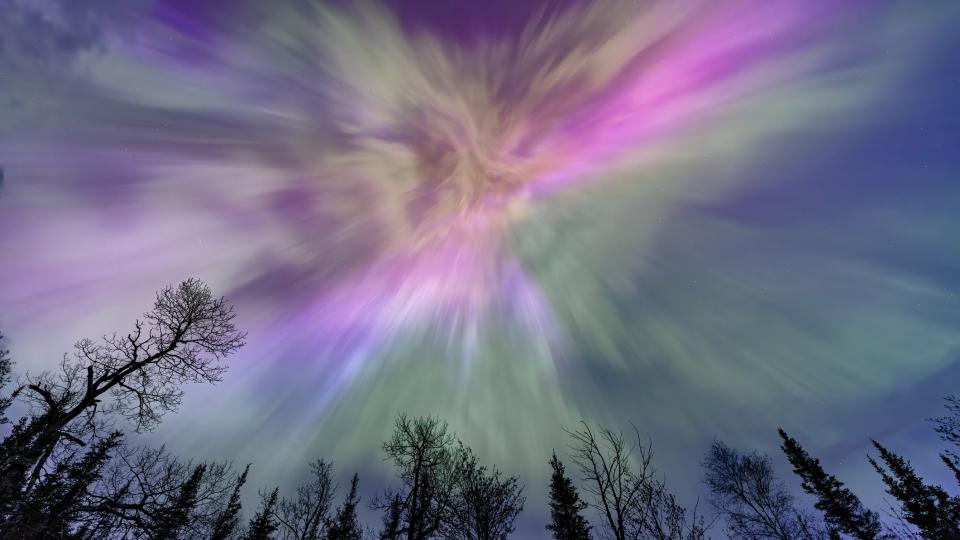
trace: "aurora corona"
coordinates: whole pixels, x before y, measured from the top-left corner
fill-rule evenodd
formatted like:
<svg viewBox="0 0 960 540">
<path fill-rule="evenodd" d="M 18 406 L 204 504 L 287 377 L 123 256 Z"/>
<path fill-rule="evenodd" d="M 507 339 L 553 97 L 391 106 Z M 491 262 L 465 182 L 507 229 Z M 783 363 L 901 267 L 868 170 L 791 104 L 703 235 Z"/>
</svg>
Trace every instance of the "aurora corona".
<svg viewBox="0 0 960 540">
<path fill-rule="evenodd" d="M 917 171 L 903 172 L 934 205 L 898 206 L 887 226 L 854 201 L 843 215 L 828 210 L 833 201 L 853 201 L 842 183 L 817 180 L 819 157 L 901 120 L 897 97 L 925 67 L 957 18 L 957 4 L 814 0 L 531 2 L 504 19 L 471 26 L 465 15 L 434 21 L 402 2 L 125 2 L 94 4 L 12 0 L 0 21 L 0 160 L 6 181 L 0 193 L 0 320 L 5 334 L 36 346 L 25 367 L 39 370 L 77 338 L 123 328 L 153 289 L 195 274 L 235 301 L 250 339 L 222 387 L 187 397 L 199 412 L 163 424 L 193 452 L 215 452 L 240 445 L 249 456 L 309 450 L 348 460 L 387 430 L 396 410 L 443 415 L 493 461 L 537 471 L 566 426 L 582 418 L 639 422 L 653 434 L 668 428 L 684 442 L 711 436 L 703 426 L 747 432 L 799 416 L 823 419 L 834 400 L 878 399 L 898 381 L 920 379 L 941 369 L 955 340 L 949 332 L 960 311 L 950 286 L 860 251 L 867 233 L 834 234 L 838 229 L 891 235 L 891 253 L 935 253 L 943 267 L 956 268 L 957 252 L 936 223 L 957 223 L 948 206 L 957 192 Z M 732 217 L 752 195 L 785 207 L 806 200 L 791 193 L 824 193 L 822 206 L 799 217 L 784 210 L 771 226 Z M 243 426 L 215 441 L 187 442 L 215 418 L 243 418 Z M 695 411 L 671 400 L 689 391 L 711 403 Z M 745 401 L 760 411 L 738 428 L 732 422 Z M 789 413 L 775 404 L 792 399 L 811 404 Z M 901 218 L 928 232 L 907 238 Z M 68 341 L 42 339 L 52 327 Z M 33 29 L 10 38 L 12 24 Z M 256 474 L 288 471 L 266 464 Z M 370 436 L 349 429 L 362 422 Z"/>
</svg>

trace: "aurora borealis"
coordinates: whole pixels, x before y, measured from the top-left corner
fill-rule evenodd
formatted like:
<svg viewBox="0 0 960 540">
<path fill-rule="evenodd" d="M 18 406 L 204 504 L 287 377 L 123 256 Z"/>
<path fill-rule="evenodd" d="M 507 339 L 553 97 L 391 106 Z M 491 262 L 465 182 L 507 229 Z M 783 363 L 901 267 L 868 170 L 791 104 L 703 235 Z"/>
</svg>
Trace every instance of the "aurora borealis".
<svg viewBox="0 0 960 540">
<path fill-rule="evenodd" d="M 377 450 L 398 411 L 441 415 L 486 459 L 523 476 L 531 492 L 526 519 L 537 521 L 549 450 L 564 447 L 562 428 L 582 420 L 637 427 L 652 436 L 660 466 L 682 497 L 696 491 L 698 458 L 715 435 L 742 446 L 772 449 L 777 425 L 803 437 L 856 486 L 867 469 L 843 468 L 846 456 L 862 456 L 871 436 L 880 435 L 936 462 L 935 437 L 916 425 L 936 413 L 941 395 L 956 390 L 960 344 L 960 148 L 960 4 L 946 0 L 921 3 L 819 0 L 521 2 L 95 1 L 6 0 L 0 18 L 0 323 L 21 369 L 52 367 L 76 338 L 126 330 L 161 286 L 195 275 L 232 300 L 250 338 L 220 386 L 188 388 L 183 407 L 154 433 L 182 454 L 255 462 L 254 478 L 289 482 L 313 456 L 324 455 L 373 479 L 385 469 Z"/>
</svg>

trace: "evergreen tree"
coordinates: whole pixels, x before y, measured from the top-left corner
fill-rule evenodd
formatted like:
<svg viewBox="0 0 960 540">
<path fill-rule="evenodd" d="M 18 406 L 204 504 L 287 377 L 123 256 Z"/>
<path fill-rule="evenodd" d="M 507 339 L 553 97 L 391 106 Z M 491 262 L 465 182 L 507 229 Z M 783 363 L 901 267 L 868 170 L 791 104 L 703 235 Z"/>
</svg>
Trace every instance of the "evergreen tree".
<svg viewBox="0 0 960 540">
<path fill-rule="evenodd" d="M 86 501 L 91 485 L 100 478 L 103 466 L 110 459 L 111 453 L 120 443 L 121 433 L 115 432 L 95 443 L 90 450 L 78 458 L 72 456 L 59 461 L 53 469 L 41 479 L 12 515 L 0 525 L 0 537 L 5 538 L 35 539 L 60 538 L 70 537 L 71 524 Z"/>
<path fill-rule="evenodd" d="M 246 533 L 243 537 L 243 540 L 269 540 L 278 527 L 274 516 L 274 512 L 278 498 L 278 488 L 275 488 L 263 501 L 260 508 L 249 522 Z"/>
<path fill-rule="evenodd" d="M 899 501 L 904 512 L 903 517 L 909 523 L 917 527 L 925 538 L 950 539 L 960 538 L 960 500 L 949 496 L 943 488 L 926 484 L 916 473 L 908 461 L 885 448 L 876 441 L 871 441 L 879 453 L 882 464 L 870 456 L 869 462 L 881 476 L 889 494 Z"/>
<path fill-rule="evenodd" d="M 581 499 L 570 477 L 566 475 L 564 466 L 554 451 L 549 463 L 553 470 L 550 485 L 550 496 L 551 522 L 545 528 L 551 532 L 553 538 L 557 540 L 589 540 L 591 536 L 589 524 L 582 514 L 587 507 L 587 503 Z"/>
<path fill-rule="evenodd" d="M 928 419 L 936 423 L 935 431 L 940 435 L 941 439 L 952 444 L 955 448 L 960 446 L 960 395 L 953 394 L 945 397 L 945 407 L 949 411 L 949 415 L 943 417 Z M 953 474 L 958 484 L 960 484 L 960 457 L 955 450 L 948 450 L 940 454 L 940 458 Z"/>
<path fill-rule="evenodd" d="M 803 489 L 818 499 L 814 506 L 823 512 L 825 521 L 833 527 L 859 540 L 873 540 L 881 537 L 881 525 L 877 514 L 863 507 L 859 499 L 836 478 L 823 470 L 818 459 L 812 457 L 802 448 L 798 442 L 779 429 L 779 433 L 784 442 L 781 447 L 793 467 L 793 471 L 801 478 Z"/>
<path fill-rule="evenodd" d="M 206 469 L 205 463 L 196 466 L 187 481 L 181 486 L 177 495 L 170 506 L 157 513 L 151 537 L 158 539 L 173 539 L 178 538 L 183 528 L 188 524 L 191 512 L 196 507 L 198 490 Z"/>
<path fill-rule="evenodd" d="M 9 356 L 9 351 L 0 347 L 0 390 L 11 381 L 12 362 Z M 15 390 L 13 394 L 5 396 L 0 393 L 0 424 L 9 422 L 9 420 L 5 415 L 6 410 L 11 406 L 17 392 Z M 2 344 L 4 338 L 3 334 L 0 334 L 0 344 Z"/>
<path fill-rule="evenodd" d="M 240 512 L 242 508 L 240 497 L 240 491 L 246 481 L 250 466 L 249 463 L 238 478 L 230 497 L 224 509 L 217 518 L 212 528 L 211 540 L 227 540 L 233 533 L 239 522 Z"/>
<path fill-rule="evenodd" d="M 358 484 L 358 475 L 354 474 L 351 483 L 351 488 L 349 493 L 343 503 L 338 510 L 334 519 L 329 525 L 326 540 L 362 540 L 362 530 L 359 523 L 356 510 L 359 500 L 357 492 Z"/>
</svg>

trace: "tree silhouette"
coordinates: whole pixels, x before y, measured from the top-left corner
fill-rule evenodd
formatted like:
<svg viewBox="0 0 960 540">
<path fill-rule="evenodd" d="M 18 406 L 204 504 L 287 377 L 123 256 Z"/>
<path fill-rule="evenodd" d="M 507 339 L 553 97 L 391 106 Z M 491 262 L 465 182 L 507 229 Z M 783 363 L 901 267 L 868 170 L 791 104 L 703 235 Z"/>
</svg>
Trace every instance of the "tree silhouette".
<svg viewBox="0 0 960 540">
<path fill-rule="evenodd" d="M 940 436 L 943 441 L 951 443 L 955 447 L 960 447 L 960 396 L 953 394 L 945 397 L 945 408 L 948 410 L 949 414 L 945 416 L 931 419 L 936 425 L 935 430 Z M 960 457 L 955 450 L 948 450 L 940 454 L 941 459 L 954 475 L 958 484 L 960 484 Z"/>
<path fill-rule="evenodd" d="M 0 538 L 19 538 L 24 540 L 69 537 L 73 522 L 88 502 L 89 497 L 88 488 L 99 476 L 102 468 L 109 458 L 111 451 L 119 445 L 121 433 L 115 432 L 94 444 L 89 450 L 81 455 L 77 452 L 67 458 L 60 460 L 51 472 L 43 476 L 34 489 L 23 499 L 19 508 L 0 524 Z"/>
<path fill-rule="evenodd" d="M 713 442 L 702 464 L 705 471 L 704 481 L 710 491 L 710 503 L 726 519 L 729 536 L 749 540 L 771 539 L 782 540 L 818 540 L 828 538 L 828 533 L 811 515 L 796 508 L 794 498 L 785 485 L 774 474 L 770 458 L 757 452 L 743 454 L 718 440 Z"/>
<path fill-rule="evenodd" d="M 247 477 L 250 467 L 249 463 L 244 469 L 237 479 L 230 497 L 223 509 L 213 523 L 210 540 L 226 540 L 232 536 L 239 523 L 242 508 L 241 499 L 241 490 L 246 482 Z"/>
<path fill-rule="evenodd" d="M 885 448 L 876 441 L 871 441 L 880 455 L 882 463 L 869 456 L 869 462 L 881 476 L 889 494 L 900 502 L 905 520 L 918 528 L 925 538 L 950 539 L 960 539 L 960 500 L 947 494 L 945 490 L 939 486 L 927 485 L 917 474 L 907 460 Z"/>
<path fill-rule="evenodd" d="M 103 490 L 107 485 L 98 471 L 111 461 L 111 454 L 121 446 L 111 425 L 113 416 L 130 420 L 137 431 L 155 426 L 165 412 L 175 409 L 180 403 L 183 382 L 217 382 L 225 368 L 221 361 L 243 344 L 244 334 L 235 329 L 233 309 L 224 300 L 213 297 L 207 285 L 193 279 L 163 289 L 157 295 L 152 309 L 136 322 L 130 334 L 105 336 L 99 344 L 87 339 L 77 343 L 73 357 L 64 357 L 58 372 L 26 378 L 24 386 L 0 401 L 0 420 L 12 397 L 24 399 L 32 414 L 17 421 L 0 444 L 0 523 L 16 523 L 29 506 L 39 504 L 38 495 L 49 499 L 59 492 L 52 487 L 86 461 L 78 458 L 81 448 L 90 447 L 87 457 L 100 456 L 85 478 L 83 498 L 73 491 L 61 493 L 85 501 L 82 513 L 75 516 L 77 529 L 87 536 L 122 523 L 129 526 L 130 503 L 110 499 Z M 10 364 L 5 350 L 0 355 L 0 383 L 9 381 Z M 111 494 L 118 495 L 135 491 L 132 480 Z M 114 479 L 127 477 L 111 474 Z"/>
<path fill-rule="evenodd" d="M 28 379 L 24 395 L 33 405 L 35 416 L 23 426 L 15 457 L 0 470 L 3 485 L 20 485 L 24 475 L 28 475 L 24 491 L 29 491 L 41 476 L 44 467 L 62 442 L 83 447 L 86 438 L 97 435 L 100 408 L 130 419 L 138 430 L 154 426 L 164 413 L 178 407 L 182 395 L 181 384 L 191 382 L 218 382 L 225 368 L 220 361 L 243 345 L 244 334 L 235 329 L 233 308 L 222 298 L 216 299 L 205 284 L 190 278 L 175 287 L 169 285 L 157 294 L 153 308 L 134 324 L 134 330 L 125 336 L 107 336 L 98 344 L 89 339 L 77 342 L 73 359 L 65 358 L 57 374 L 47 372 L 34 379 Z M 109 395 L 110 400 L 105 407 L 101 403 Z"/>
<path fill-rule="evenodd" d="M 379 535 L 379 540 L 398 540 L 400 537 L 400 531 L 402 515 L 402 502 L 398 494 L 394 494 L 387 504 L 380 506 L 385 510 L 383 518 L 382 529 Z"/>
<path fill-rule="evenodd" d="M 652 449 L 640 443 L 639 433 L 634 429 L 637 443 L 628 443 L 623 434 L 602 427 L 596 434 L 585 422 L 580 430 L 568 433 L 574 441 L 571 448 L 573 460 L 579 468 L 586 486 L 585 490 L 593 496 L 592 506 L 604 517 L 605 532 L 615 540 L 653 539 L 658 540 L 698 540 L 704 537 L 707 528 L 702 517 L 695 512 L 688 520 L 685 508 L 677 503 L 674 496 L 667 490 L 664 482 L 656 478 L 656 473 L 652 465 Z"/>
<path fill-rule="evenodd" d="M 356 510 L 359 500 L 357 491 L 358 487 L 358 475 L 354 474 L 351 483 L 351 487 L 348 494 L 328 528 L 326 540 L 361 540 L 363 536 L 362 530 L 359 523 Z"/>
<path fill-rule="evenodd" d="M 818 459 L 811 457 L 796 440 L 787 435 L 782 429 L 777 429 L 783 441 L 781 447 L 793 467 L 794 473 L 801 478 L 803 489 L 818 499 L 814 506 L 823 512 L 826 522 L 840 531 L 861 540 L 871 540 L 882 537 L 880 521 L 877 514 L 863 507 L 859 499 L 837 479 L 824 471 Z"/>
<path fill-rule="evenodd" d="M 382 445 L 388 458 L 393 461 L 402 485 L 399 492 L 388 491 L 377 502 L 376 507 L 392 512 L 397 511 L 400 517 L 394 535 L 409 540 L 425 540 L 434 536 L 444 524 L 450 521 L 456 499 L 456 492 L 463 468 L 464 455 L 455 436 L 449 432 L 447 424 L 434 417 L 423 417 L 411 418 L 404 414 L 399 414 L 392 437 Z"/>
<path fill-rule="evenodd" d="M 515 520 L 522 510 L 525 500 L 522 494 L 523 489 L 515 477 L 503 478 L 501 472 L 495 468 L 489 470 L 479 462 L 469 449 L 461 449 L 464 458 L 451 514 L 449 520 L 443 525 L 441 536 L 447 540 L 503 540 L 514 531 Z"/>
<path fill-rule="evenodd" d="M 87 515 L 83 520 L 92 529 L 107 528 L 130 537 L 138 538 L 177 537 L 167 531 L 171 526 L 181 537 L 196 538 L 209 537 L 228 497 L 235 489 L 234 473 L 229 463 L 199 463 L 185 462 L 170 454 L 164 449 L 120 447 L 110 465 L 97 483 L 90 487 L 90 503 L 85 509 Z"/>
<path fill-rule="evenodd" d="M 196 466 L 188 479 L 178 488 L 179 492 L 170 506 L 158 512 L 150 535 L 158 539 L 174 539 L 179 537 L 182 530 L 188 522 L 190 515 L 197 503 L 198 491 L 206 469 L 205 463 Z"/>
<path fill-rule="evenodd" d="M 261 505 L 249 523 L 245 534 L 243 535 L 242 540 L 269 540 L 273 534 L 277 529 L 277 523 L 274 516 L 275 509 L 278 499 L 278 488 L 276 488 L 268 495 L 262 497 Z"/>
<path fill-rule="evenodd" d="M 4 336 L 0 332 L 0 391 L 11 381 L 12 361 L 9 356 L 9 351 L 2 348 L 2 344 L 4 340 Z M 0 424 L 8 423 L 9 419 L 4 415 L 14 401 L 16 390 L 15 394 L 7 395 L 0 394 Z"/>
<path fill-rule="evenodd" d="M 335 491 L 332 464 L 320 458 L 310 464 L 311 477 L 309 482 L 298 487 L 296 498 L 290 499 L 284 498 L 280 500 L 276 515 L 282 538 L 296 540 L 316 540 L 322 537 L 327 522 Z"/>
<path fill-rule="evenodd" d="M 550 485 L 550 498 L 551 522 L 546 526 L 555 540 L 590 540 L 590 525 L 582 513 L 588 506 L 586 502 L 582 501 L 570 477 L 566 475 L 564 466 L 554 451 L 549 462 L 552 469 L 552 473 Z"/>
</svg>

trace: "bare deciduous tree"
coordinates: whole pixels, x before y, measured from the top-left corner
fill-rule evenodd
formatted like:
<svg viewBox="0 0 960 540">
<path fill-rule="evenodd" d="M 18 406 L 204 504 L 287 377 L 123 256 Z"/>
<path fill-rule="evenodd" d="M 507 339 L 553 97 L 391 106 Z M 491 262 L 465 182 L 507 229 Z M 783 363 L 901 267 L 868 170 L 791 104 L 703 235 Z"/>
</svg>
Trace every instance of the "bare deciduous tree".
<svg viewBox="0 0 960 540">
<path fill-rule="evenodd" d="M 28 486 L 36 482 L 49 458 L 53 455 L 61 441 L 77 445 L 85 444 L 84 439 L 97 431 L 102 419 L 98 414 L 102 409 L 129 419 L 137 430 L 148 429 L 155 425 L 165 413 L 178 407 L 183 393 L 181 384 L 193 382 L 218 383 L 225 369 L 222 360 L 244 344 L 245 334 L 235 329 L 233 308 L 222 298 L 215 298 L 207 285 L 197 279 L 189 279 L 176 286 L 168 286 L 158 293 L 152 309 L 134 324 L 133 331 L 125 335 L 105 336 L 99 344 L 85 339 L 76 344 L 73 358 L 65 357 L 58 373 L 44 373 L 35 378 L 28 378 L 24 395 L 32 404 L 35 411 L 29 447 L 19 453 L 22 464 L 33 467 Z"/>
<path fill-rule="evenodd" d="M 279 526 L 280 536 L 283 540 L 316 540 L 322 537 L 329 515 L 336 489 L 333 478 L 333 466 L 321 458 L 310 464 L 312 478 L 309 482 L 298 487 L 296 499 L 282 498 L 277 505 L 276 518 Z"/>
<path fill-rule="evenodd" d="M 396 466 L 402 486 L 398 492 L 388 491 L 374 503 L 376 507 L 386 511 L 395 512 L 400 516 L 398 525 L 393 532 L 394 537 L 410 540 L 425 540 L 436 535 L 444 524 L 449 522 L 456 502 L 457 489 L 463 468 L 464 455 L 459 441 L 448 429 L 447 423 L 433 417 L 423 417 L 411 418 L 402 413 L 397 419 L 393 436 L 383 444 L 383 450 Z"/>
<path fill-rule="evenodd" d="M 657 478 L 652 463 L 653 454 L 649 444 L 645 446 L 641 443 L 639 434 L 635 428 L 636 442 L 628 441 L 622 433 L 603 428 L 596 433 L 584 422 L 581 429 L 567 432 L 573 440 L 571 447 L 573 461 L 579 468 L 585 485 L 584 490 L 592 496 L 591 504 L 602 516 L 604 526 L 597 529 L 614 540 L 698 540 L 704 537 L 707 528 L 702 517 L 695 512 L 688 519 L 685 508 L 677 503 L 663 481 Z"/>
<path fill-rule="evenodd" d="M 725 518 L 730 536 L 747 540 L 775 539 L 780 540 L 820 540 L 828 538 L 828 533 L 817 519 L 809 513 L 797 509 L 794 498 L 783 482 L 776 477 L 769 457 L 757 452 L 743 454 L 719 441 L 715 441 L 703 461 L 705 472 L 704 481 L 710 491 L 710 503 Z"/>
<path fill-rule="evenodd" d="M 210 536 L 223 512 L 223 503 L 245 478 L 236 476 L 229 462 L 197 463 L 183 461 L 168 453 L 165 448 L 140 448 L 122 447 L 109 467 L 97 482 L 90 487 L 89 504 L 82 508 L 88 518 L 78 521 L 90 531 L 101 529 L 110 531 L 114 538 L 155 538 L 170 535 L 164 531 L 171 512 L 180 512 L 185 515 L 177 534 L 185 538 L 201 538 Z M 188 508 L 177 508 L 184 505 L 183 498 L 185 485 L 192 490 Z"/>
<path fill-rule="evenodd" d="M 522 495 L 523 489 L 516 477 L 503 478 L 501 471 L 495 468 L 490 469 L 480 464 L 477 458 L 468 450 L 463 450 L 465 455 L 456 494 L 449 521 L 442 528 L 442 537 L 448 540 L 503 540 L 514 531 L 514 523 L 523 508 L 526 498 Z"/>
</svg>

